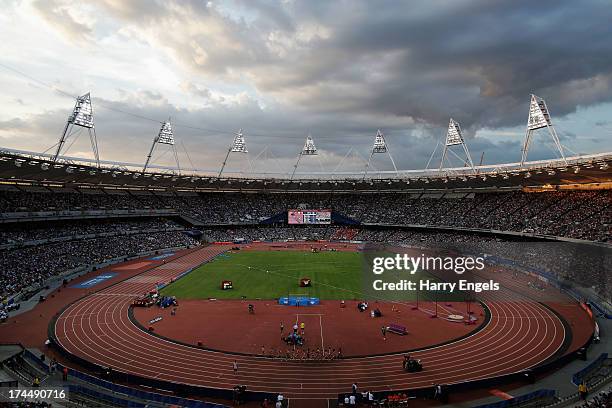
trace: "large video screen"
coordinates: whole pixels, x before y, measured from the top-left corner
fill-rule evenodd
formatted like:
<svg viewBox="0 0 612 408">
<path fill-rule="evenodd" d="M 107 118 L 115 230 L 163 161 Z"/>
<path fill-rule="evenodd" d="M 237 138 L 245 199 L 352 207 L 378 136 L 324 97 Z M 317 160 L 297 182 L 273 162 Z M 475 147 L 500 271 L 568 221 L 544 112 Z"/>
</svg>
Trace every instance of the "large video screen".
<svg viewBox="0 0 612 408">
<path fill-rule="evenodd" d="M 288 224 L 331 224 L 331 210 L 304 210 L 292 209 L 288 211 Z"/>
</svg>

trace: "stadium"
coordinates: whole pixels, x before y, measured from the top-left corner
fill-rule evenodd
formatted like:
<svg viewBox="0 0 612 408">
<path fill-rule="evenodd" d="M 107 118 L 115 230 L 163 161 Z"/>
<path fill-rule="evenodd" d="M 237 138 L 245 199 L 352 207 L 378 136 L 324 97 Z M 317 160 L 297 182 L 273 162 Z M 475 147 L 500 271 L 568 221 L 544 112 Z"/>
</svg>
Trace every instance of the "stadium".
<svg viewBox="0 0 612 408">
<path fill-rule="evenodd" d="M 296 152 L 277 170 L 256 167 L 267 147 L 251 161 L 247 148 L 258 132 L 223 130 L 223 155 L 196 167 L 181 140 L 181 131 L 203 129 L 182 122 L 144 117 L 138 106 L 111 108 L 109 102 L 83 90 L 65 107 L 56 143 L 48 149 L 0 148 L 0 407 L 370 407 L 605 407 L 611 404 L 612 352 L 612 151 L 578 154 L 565 147 L 567 137 L 549 110 L 558 101 L 526 92 L 521 107 L 526 124 L 520 148 L 509 155 L 518 159 L 486 164 L 474 162 L 469 148 L 473 140 L 455 119 L 444 119 L 444 136 L 423 168 L 398 168 L 395 160 L 406 154 L 380 129 L 368 136 L 368 150 L 363 163 L 344 171 L 340 165 L 351 156 L 352 146 L 333 171 L 311 166 L 335 140 L 309 135 L 290 146 Z M 135 158 L 127 162 L 98 150 L 106 141 L 97 111 L 99 107 L 127 116 L 130 121 L 155 121 L 156 134 L 145 142 L 148 154 L 132 150 L 127 143 L 115 151 Z M 36 93 L 59 88 L 0 64 L 35 85 Z M 530 159 L 529 153 L 547 142 L 555 157 Z"/>
<path fill-rule="evenodd" d="M 49 362 L 68 369 L 72 395 L 112 406 L 149 400 L 184 406 L 212 406 L 238 400 L 258 402 L 282 395 L 293 406 L 341 405 L 355 383 L 376 401 L 399 399 L 469 399 L 473 390 L 532 383 L 576 359 L 598 358 L 581 377 L 598 383 L 607 364 L 606 354 L 594 357 L 589 349 L 600 332 L 596 317 L 608 319 L 612 285 L 609 272 L 611 154 L 499 165 L 385 174 L 354 174 L 324 178 L 315 174 L 269 177 L 227 177 L 182 173 L 178 168 L 137 170 L 124 163 L 91 163 L 85 159 L 15 151 L 6 149 L 1 155 L 3 246 L 4 323 L 0 327 L 3 341 L 14 344 L 6 370 L 27 382 L 47 371 Z M 458 291 L 420 289 L 388 295 L 367 290 L 367 266 L 372 254 L 421 254 L 435 255 L 485 254 L 482 270 L 464 275 L 473 283 Z M 450 283 L 457 277 L 440 267 L 420 269 L 408 279 Z M 530 403 L 557 403 L 556 391 L 537 389 L 524 398 Z M 79 98 L 66 126 L 78 126 L 84 107 Z M 419 362 L 422 371 L 414 373 L 402 366 L 404 358 Z M 475 289 L 491 279 L 501 288 L 494 293 Z M 172 140 L 172 132 L 164 124 L 155 143 L 161 143 L 162 133 Z M 385 142 L 378 134 L 371 152 Z M 453 145 L 453 128 L 448 129 L 447 145 Z M 245 141 L 235 138 L 230 151 Z"/>
</svg>

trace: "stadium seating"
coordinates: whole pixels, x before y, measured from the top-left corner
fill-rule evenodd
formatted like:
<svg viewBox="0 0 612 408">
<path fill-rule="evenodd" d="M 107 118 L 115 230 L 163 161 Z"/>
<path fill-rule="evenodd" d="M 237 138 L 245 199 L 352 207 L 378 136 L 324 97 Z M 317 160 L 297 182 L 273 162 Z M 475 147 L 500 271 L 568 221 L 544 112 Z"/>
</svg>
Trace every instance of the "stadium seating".
<svg viewBox="0 0 612 408">
<path fill-rule="evenodd" d="M 342 215 L 363 223 L 438 225 L 458 227 L 491 229 L 505 231 L 524 231 L 598 241 L 610 240 L 610 227 L 612 220 L 612 191 L 562 191 L 539 193 L 512 192 L 451 195 L 447 198 L 424 194 L 393 194 L 387 193 L 373 194 L 270 194 L 206 193 L 195 195 L 183 195 L 127 194 L 41 193 L 5 191 L 0 193 L 0 213 L 108 209 L 172 209 L 204 224 L 255 224 L 292 208 L 329 208 Z"/>
<path fill-rule="evenodd" d="M 488 237 L 448 230 L 454 228 L 523 232 L 606 242 L 611 241 L 612 191 L 563 191 L 539 193 L 514 192 L 449 194 L 413 193 L 346 194 L 310 193 L 303 194 L 173 193 L 110 191 L 92 189 L 87 192 L 56 192 L 43 188 L 32 191 L 0 190 L 0 221 L 4 226 L 0 239 L 0 260 L 5 267 L 0 283 L 0 295 L 7 296 L 31 285 L 40 284 L 58 273 L 83 265 L 96 264 L 108 259 L 160 248 L 196 244 L 196 239 L 179 232 L 184 227 L 151 214 L 152 211 L 163 211 L 181 222 L 204 230 L 204 239 L 212 241 L 299 240 L 350 240 L 445 246 L 458 243 L 476 245 L 475 251 L 514 255 L 518 252 L 510 249 L 497 237 Z M 347 219 L 359 221 L 361 225 L 306 226 L 294 227 L 285 225 L 283 213 L 292 208 L 330 208 Z M 571 268 L 562 268 L 570 279 L 594 283 L 598 292 L 609 298 L 612 291 L 611 278 L 602 274 L 606 267 L 591 265 L 593 269 L 581 268 L 586 275 Z M 447 227 L 447 232 L 382 228 L 386 224 Z M 58 217 L 71 216 L 71 221 L 35 222 L 42 217 Z M 553 250 L 540 254 L 558 264 Z M 91 217 L 92 211 L 101 218 L 83 220 L 79 217 Z M 132 217 L 115 218 L 123 211 Z M 265 226 L 260 223 L 271 218 L 274 222 Z M 37 250 L 36 245 L 45 245 L 45 251 Z"/>
</svg>

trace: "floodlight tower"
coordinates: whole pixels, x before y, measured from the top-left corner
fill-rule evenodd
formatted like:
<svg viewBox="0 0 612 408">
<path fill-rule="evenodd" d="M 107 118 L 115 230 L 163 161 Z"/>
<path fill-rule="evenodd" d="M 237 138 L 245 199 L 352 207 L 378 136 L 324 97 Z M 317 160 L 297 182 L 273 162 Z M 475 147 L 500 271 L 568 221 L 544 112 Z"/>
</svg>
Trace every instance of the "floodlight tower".
<svg viewBox="0 0 612 408">
<path fill-rule="evenodd" d="M 310 134 L 306 137 L 306 140 L 304 146 L 302 150 L 299 154 L 291 176 L 291 180 L 293 180 L 296 171 L 302 156 L 310 156 L 317 155 L 317 149 L 312 138 Z"/>
<path fill-rule="evenodd" d="M 235 135 L 234 139 L 229 148 L 221 167 L 218 177 L 221 177 L 223 171 L 225 167 L 230 154 L 231 152 L 240 153 L 248 153 L 245 139 L 241 128 Z"/>
<path fill-rule="evenodd" d="M 149 165 L 154 151 L 157 145 L 160 144 L 171 145 L 175 159 L 177 165 L 178 173 L 181 173 L 179 161 L 177 151 L 175 146 L 175 142 L 173 134 L 173 130 L 170 117 L 167 121 L 163 122 L 161 126 L 160 130 L 158 134 L 153 140 L 153 142 L 142 171 L 143 174 Z"/>
<path fill-rule="evenodd" d="M 447 132 L 444 146 L 440 164 L 439 171 L 442 171 L 447 154 L 449 151 L 452 152 L 449 148 L 453 146 L 460 145 L 463 147 L 466 162 L 473 171 L 475 171 L 474 165 L 470 154 L 466 144 L 462 135 L 462 131 L 459 123 L 450 118 L 449 124 Z"/>
<path fill-rule="evenodd" d="M 96 133 L 95 131 L 93 110 L 92 106 L 90 93 L 77 97 L 75 105 L 72 112 L 68 118 L 63 132 L 52 160 L 55 163 L 58 159 L 67 140 L 75 134 L 75 128 L 81 128 L 76 130 L 87 129 L 90 139 L 91 146 L 96 162 L 97 167 L 100 167 Z"/>
<path fill-rule="evenodd" d="M 551 120 L 551 119 L 545 100 L 531 93 L 531 98 L 525 138 L 522 149 L 521 166 L 522 169 L 525 161 L 526 161 L 529 148 L 533 138 L 533 134 L 537 129 L 547 128 L 550 136 L 553 140 L 564 162 L 566 162 L 564 151 Z"/>
<path fill-rule="evenodd" d="M 371 152 L 370 156 L 365 167 L 363 179 L 365 179 L 372 159 L 374 154 L 387 153 L 393 166 L 394 170 L 397 175 L 398 171 L 383 134 L 380 129 L 378 129 L 375 138 L 373 146 Z"/>
</svg>

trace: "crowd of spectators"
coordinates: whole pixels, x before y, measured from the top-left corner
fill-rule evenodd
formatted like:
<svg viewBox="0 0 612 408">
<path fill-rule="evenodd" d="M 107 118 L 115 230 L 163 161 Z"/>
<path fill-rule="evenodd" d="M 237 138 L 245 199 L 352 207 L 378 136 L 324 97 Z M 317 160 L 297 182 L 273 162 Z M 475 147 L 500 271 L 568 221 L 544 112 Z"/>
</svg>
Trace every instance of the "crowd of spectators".
<svg viewBox="0 0 612 408">
<path fill-rule="evenodd" d="M 587 400 L 576 406 L 576 407 L 581 408 L 608 408 L 612 407 L 612 390 L 609 389 L 605 391 L 601 391 L 592 397 L 588 398 Z"/>
<path fill-rule="evenodd" d="M 393 228 L 372 228 L 361 226 L 254 226 L 261 221 L 282 214 L 292 208 L 328 209 L 364 224 L 381 224 L 445 226 L 531 232 L 607 242 L 612 241 L 612 191 L 565 191 L 538 193 L 514 192 L 442 196 L 392 193 L 363 194 L 293 193 L 186 193 L 179 195 L 146 192 L 113 194 L 98 190 L 96 194 L 75 192 L 44 192 L 0 191 L 0 212 L 23 212 L 81 210 L 130 210 L 171 209 L 208 225 L 203 236 L 210 241 L 261 240 L 350 240 L 444 246 L 470 243 L 474 250 L 521 260 L 529 264 L 536 263 L 555 274 L 589 284 L 609 298 L 612 291 L 610 279 L 605 272 L 610 265 L 593 264 L 594 260 L 579 254 L 579 250 L 559 250 L 560 244 L 548 244 L 537 250 L 526 247 L 518 249 L 499 239 L 466 233 L 435 233 Z M 0 260 L 5 269 L 0 280 L 0 292 L 5 293 L 40 282 L 49 277 L 84 264 L 93 264 L 109 258 L 167 246 L 178 246 L 194 242 L 182 233 L 166 231 L 131 237 L 123 234 L 115 239 L 104 238 L 46 244 L 43 248 L 25 248 L 0 251 Z M 74 222 L 60 224 L 20 223 L 18 227 L 4 227 L 0 233 L 0 245 L 86 234 L 139 230 L 166 230 L 174 225 L 167 221 L 150 219 L 146 221 Z M 226 225 L 215 229 L 215 224 Z M 549 266 L 542 260 L 551 260 Z"/>
<path fill-rule="evenodd" d="M 117 236 L 112 239 L 102 238 L 60 242 L 39 246 L 4 250 L 0 250 L 0 297 L 14 294 L 29 286 L 36 287 L 44 284 L 46 280 L 63 272 L 83 266 L 99 264 L 112 259 L 165 248 L 193 245 L 196 241 L 180 231 L 167 231 L 163 232 Z"/>
<path fill-rule="evenodd" d="M 293 208 L 330 209 L 342 215 L 363 223 L 438 225 L 536 233 L 599 241 L 610 241 L 612 224 L 612 190 L 598 191 L 565 191 L 530 193 L 520 191 L 499 193 L 454 194 L 447 197 L 440 194 L 436 196 L 411 193 L 342 194 L 320 193 L 209 193 L 177 195 L 144 193 L 132 194 L 106 194 L 6 192 L 0 192 L 0 212 L 18 212 L 111 209 L 172 209 L 207 224 L 257 223 Z"/>
<path fill-rule="evenodd" d="M 55 224 L 45 223 L 42 225 L 39 223 L 16 223 L 12 225 L 5 225 L 3 230 L 0 233 L 0 245 L 13 244 L 19 245 L 27 242 L 58 239 L 58 238 L 75 237 L 86 235 L 107 234 L 111 233 L 126 234 L 134 232 L 157 230 L 168 230 L 180 228 L 180 226 L 173 221 L 156 218 L 149 218 L 147 219 L 125 220 L 114 220 L 110 219 L 102 220 L 83 220 L 68 222 L 64 221 Z"/>
</svg>

